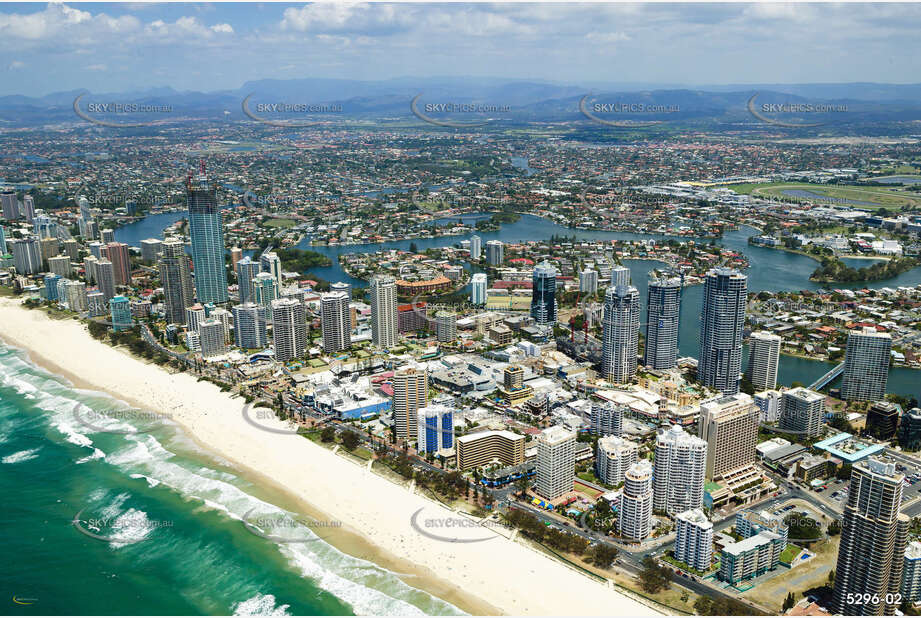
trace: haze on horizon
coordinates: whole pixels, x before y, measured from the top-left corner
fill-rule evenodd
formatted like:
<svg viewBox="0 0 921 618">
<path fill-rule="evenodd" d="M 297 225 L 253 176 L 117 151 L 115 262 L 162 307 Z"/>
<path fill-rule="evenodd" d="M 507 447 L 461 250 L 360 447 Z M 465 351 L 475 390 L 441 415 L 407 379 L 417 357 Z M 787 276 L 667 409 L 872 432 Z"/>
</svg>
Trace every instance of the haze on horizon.
<svg viewBox="0 0 921 618">
<path fill-rule="evenodd" d="M 0 52 L 3 58 L 0 95 L 42 96 L 52 92 L 85 89 L 98 93 L 136 91 L 165 86 L 179 90 L 212 91 L 238 88 L 248 80 L 318 77 L 369 80 L 403 77 L 490 77 L 584 85 L 631 82 L 665 86 L 771 83 L 919 83 L 921 72 L 916 59 L 921 51 L 921 5 L 917 4 L 343 4 L 323 3 L 307 4 L 104 4 L 94 3 L 4 4 L 0 9 Z"/>
</svg>

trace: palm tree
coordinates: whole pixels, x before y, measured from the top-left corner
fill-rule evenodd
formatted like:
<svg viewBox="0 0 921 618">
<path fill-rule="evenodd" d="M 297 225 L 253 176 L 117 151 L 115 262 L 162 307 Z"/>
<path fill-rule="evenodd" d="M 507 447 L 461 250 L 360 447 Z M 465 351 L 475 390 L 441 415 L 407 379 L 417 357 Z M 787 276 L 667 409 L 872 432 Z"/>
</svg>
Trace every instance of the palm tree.
<svg viewBox="0 0 921 618">
<path fill-rule="evenodd" d="M 530 483 L 526 476 L 522 475 L 520 478 L 515 481 L 515 485 L 518 492 L 520 498 L 524 498 L 527 492 L 530 487 Z"/>
</svg>

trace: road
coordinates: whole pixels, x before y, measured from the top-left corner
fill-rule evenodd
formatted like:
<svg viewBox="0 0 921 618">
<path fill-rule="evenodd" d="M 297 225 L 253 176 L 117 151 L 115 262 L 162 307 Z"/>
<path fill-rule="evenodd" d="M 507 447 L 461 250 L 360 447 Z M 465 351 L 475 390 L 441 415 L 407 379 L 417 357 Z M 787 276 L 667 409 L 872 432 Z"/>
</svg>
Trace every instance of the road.
<svg viewBox="0 0 921 618">
<path fill-rule="evenodd" d="M 610 538 L 598 532 L 580 527 L 576 522 L 558 520 L 546 511 L 525 503 L 514 501 L 515 487 L 508 486 L 499 488 L 485 488 L 499 507 L 515 509 L 529 513 L 562 532 L 576 534 L 593 543 L 601 542 L 612 546 L 619 552 L 616 567 L 636 578 L 643 569 L 643 560 L 650 556 L 658 557 L 670 551 L 674 545 L 673 536 L 666 537 L 661 543 L 640 549 L 634 549 L 612 542 Z M 745 508 L 760 508 L 772 511 L 791 499 L 803 500 L 830 519 L 837 520 L 841 514 L 819 497 L 777 476 L 775 480 L 783 494 L 751 504 Z M 361 429 L 321 414 L 286 397 L 285 404 L 287 409 L 303 418 L 308 416 L 322 424 L 330 424 L 341 430 L 349 431 L 358 435 L 363 445 L 373 449 L 383 444 L 389 454 L 401 455 L 405 452 L 394 446 L 378 440 L 372 443 L 370 434 Z M 699 595 L 711 597 L 718 596 L 744 603 L 756 610 L 770 614 L 770 610 L 730 592 L 708 581 L 702 581 L 690 575 L 673 577 L 672 583 Z M 722 518 L 713 521 L 715 531 L 727 529 L 734 524 L 736 513 L 727 513 Z M 416 456 L 411 456 L 415 468 L 440 473 L 446 471 Z"/>
</svg>

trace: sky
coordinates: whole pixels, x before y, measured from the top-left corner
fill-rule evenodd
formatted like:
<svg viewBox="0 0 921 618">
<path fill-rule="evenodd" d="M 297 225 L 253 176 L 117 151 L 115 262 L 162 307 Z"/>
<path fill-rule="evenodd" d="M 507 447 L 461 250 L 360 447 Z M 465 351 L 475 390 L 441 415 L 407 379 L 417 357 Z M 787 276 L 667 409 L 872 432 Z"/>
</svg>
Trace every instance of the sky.
<svg viewBox="0 0 921 618">
<path fill-rule="evenodd" d="M 0 94 L 41 95 L 84 88 L 96 93 L 135 91 L 167 86 L 180 90 L 210 91 L 239 88 L 248 80 L 318 77 L 375 80 L 397 77 L 464 76 L 538 80 L 577 85 L 620 82 L 680 85 L 849 82 L 921 83 L 921 4 L 517 4 L 169 3 L 56 3 L 0 3 Z"/>
</svg>

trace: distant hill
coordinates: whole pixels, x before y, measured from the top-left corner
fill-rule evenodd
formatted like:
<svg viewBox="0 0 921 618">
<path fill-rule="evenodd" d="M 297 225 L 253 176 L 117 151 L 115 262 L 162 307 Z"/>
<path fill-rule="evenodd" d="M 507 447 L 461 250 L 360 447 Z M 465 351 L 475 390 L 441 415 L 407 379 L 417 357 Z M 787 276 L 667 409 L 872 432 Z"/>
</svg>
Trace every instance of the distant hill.
<svg viewBox="0 0 921 618">
<path fill-rule="evenodd" d="M 617 119 L 640 120 L 647 119 L 688 121 L 710 119 L 721 122 L 752 118 L 745 107 L 755 93 L 758 103 L 825 103 L 847 106 L 848 111 L 879 121 L 912 119 L 921 121 L 921 84 L 888 84 L 866 83 L 808 84 L 710 85 L 692 88 L 679 86 L 630 83 L 563 84 L 543 81 L 452 77 L 404 78 L 375 81 L 325 78 L 309 78 L 286 80 L 265 79 L 245 82 L 239 89 L 210 92 L 180 91 L 167 87 L 116 93 L 90 93 L 80 90 L 58 92 L 39 97 L 12 95 L 0 97 L 0 123 L 42 123 L 74 120 L 73 104 L 76 96 L 87 93 L 81 103 L 116 101 L 158 106 L 171 105 L 176 115 L 184 117 L 245 119 L 240 103 L 252 94 L 251 103 L 297 103 L 313 105 L 340 105 L 344 116 L 410 116 L 409 102 L 419 94 L 423 103 L 477 103 L 510 107 L 500 118 L 510 121 L 538 120 L 551 121 L 584 119 L 578 108 L 584 95 L 590 95 L 589 103 L 624 103 L 663 106 L 676 110 L 663 115 L 618 113 Z"/>
</svg>

